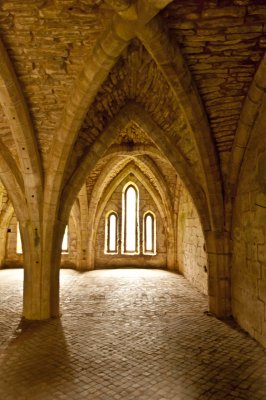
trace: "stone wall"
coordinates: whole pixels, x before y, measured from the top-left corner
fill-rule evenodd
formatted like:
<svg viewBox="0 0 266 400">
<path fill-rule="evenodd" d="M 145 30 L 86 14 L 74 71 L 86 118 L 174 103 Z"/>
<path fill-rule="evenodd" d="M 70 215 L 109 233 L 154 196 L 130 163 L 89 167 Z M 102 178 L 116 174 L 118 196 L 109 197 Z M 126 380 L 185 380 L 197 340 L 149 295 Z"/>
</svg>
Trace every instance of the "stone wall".
<svg viewBox="0 0 266 400">
<path fill-rule="evenodd" d="M 77 229 L 75 225 L 74 220 L 72 216 L 70 216 L 68 226 L 68 251 L 66 252 L 62 252 L 61 257 L 61 267 L 64 268 L 76 268 L 77 266 L 77 253 L 78 249 L 77 236 Z"/>
<path fill-rule="evenodd" d="M 258 130 L 258 134 L 249 145 L 246 155 L 240 178 L 237 195 L 234 208 L 233 231 L 232 287 L 232 305 L 233 315 L 242 327 L 266 347 L 266 323 L 265 319 L 266 291 L 266 172 L 266 140 L 262 125 Z"/>
<path fill-rule="evenodd" d="M 96 243 L 96 259 L 95 266 L 96 268 L 121 267 L 140 267 L 144 268 L 148 267 L 157 268 L 166 268 L 166 238 L 162 219 L 154 202 L 150 195 L 143 185 L 134 177 L 130 175 L 130 181 L 134 182 L 138 186 L 140 203 L 139 201 L 140 229 L 140 255 L 121 255 L 121 227 L 122 205 L 122 193 L 124 185 L 128 182 L 128 178 L 121 183 L 114 192 L 106 205 L 99 224 Z M 104 254 L 105 234 L 105 215 L 111 210 L 115 211 L 120 216 L 119 223 L 119 251 L 117 255 Z M 142 221 L 144 213 L 149 210 L 152 211 L 156 216 L 156 239 L 157 255 L 143 255 L 142 248 L 143 228 Z"/>
<path fill-rule="evenodd" d="M 205 243 L 200 221 L 198 214 L 190 196 L 184 186 L 181 184 L 178 217 L 178 237 L 177 241 L 178 253 L 178 267 L 180 272 L 196 287 L 204 294 L 208 294 L 207 267 L 207 259 Z"/>
<path fill-rule="evenodd" d="M 3 267 L 22 267 L 23 265 L 23 254 L 18 254 L 17 251 L 17 219 L 15 215 L 14 214 L 10 222 L 7 232 L 6 253 L 5 258 L 3 262 Z"/>
<path fill-rule="evenodd" d="M 23 254 L 17 254 L 17 219 L 15 215 L 13 215 L 8 228 L 7 233 L 6 253 L 3 262 L 3 267 L 23 267 Z M 72 217 L 70 217 L 69 224 L 68 253 L 62 253 L 61 260 L 61 267 L 66 268 L 76 268 L 77 252 L 77 237 L 75 225 Z"/>
</svg>

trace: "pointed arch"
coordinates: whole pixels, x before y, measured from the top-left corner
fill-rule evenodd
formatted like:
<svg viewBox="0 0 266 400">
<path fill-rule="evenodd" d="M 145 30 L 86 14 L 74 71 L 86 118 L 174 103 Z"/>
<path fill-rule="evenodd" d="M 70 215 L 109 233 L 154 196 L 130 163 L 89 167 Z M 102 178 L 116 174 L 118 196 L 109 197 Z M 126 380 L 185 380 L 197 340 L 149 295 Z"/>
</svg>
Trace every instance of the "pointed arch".
<svg viewBox="0 0 266 400">
<path fill-rule="evenodd" d="M 24 193 L 24 184 L 23 177 L 11 153 L 5 144 L 0 140 L 0 149 L 1 167 L 1 171 L 3 175 L 5 170 L 9 170 L 13 172 L 13 175 L 16 182 L 22 193 L 23 191 Z"/>
<path fill-rule="evenodd" d="M 143 253 L 146 254 L 151 254 L 155 255 L 156 253 L 156 217 L 154 213 L 149 210 L 144 213 L 143 218 Z"/>
<path fill-rule="evenodd" d="M 240 172 L 247 147 L 254 131 L 256 131 L 256 121 L 261 115 L 265 115 L 265 109 L 264 104 L 265 100 L 266 80 L 266 54 L 264 54 L 257 71 L 254 77 L 244 103 L 241 113 L 232 149 L 231 156 L 229 162 L 229 193 L 231 197 L 235 197 Z"/>
<path fill-rule="evenodd" d="M 20 163 L 19 168 L 24 181 L 25 191 L 28 201 L 30 207 L 34 209 L 33 214 L 41 215 L 41 211 L 43 183 L 43 177 L 41 163 L 35 135 L 28 108 L 12 64 L 5 48 L 0 39 L 0 102 L 8 121 L 16 148 Z"/>
<path fill-rule="evenodd" d="M 135 168 L 135 163 L 130 160 L 128 165 L 122 168 L 118 174 L 108 186 L 108 192 L 104 196 L 104 191 L 106 191 L 106 185 L 102 185 L 101 190 L 94 191 L 96 197 L 98 201 L 97 202 L 93 201 L 93 204 L 98 203 L 98 207 L 89 207 L 91 225 L 95 228 L 90 230 L 88 246 L 88 264 L 92 269 L 94 266 L 94 252 L 93 250 L 95 246 L 96 233 L 98 229 L 99 222 L 105 207 L 112 194 L 119 184 L 131 173 L 141 182 L 143 183 L 153 199 L 162 219 L 168 238 L 168 258 L 167 262 L 170 269 L 175 268 L 175 260 L 173 255 L 174 237 L 174 229 L 172 217 L 171 206 L 169 199 L 160 196 L 151 184 L 150 182 L 140 170 Z M 157 182 L 158 187 L 163 186 L 164 182 Z M 162 194 L 166 191 L 161 190 Z M 114 162 L 113 168 L 115 168 L 115 164 Z"/>
<path fill-rule="evenodd" d="M 50 168 L 47 174 L 45 193 L 45 213 L 47 220 L 55 214 L 62 190 L 64 172 L 71 156 L 71 152 L 80 128 L 87 112 L 102 84 L 117 61 L 122 52 L 136 35 L 139 30 L 144 26 L 163 8 L 173 0 L 151 0 L 148 2 L 139 2 L 136 17 L 132 19 L 127 19 L 127 14 L 115 15 L 110 25 L 97 42 L 92 52 L 88 57 L 83 70 L 76 81 L 65 108 L 51 147 L 51 154 L 49 162 Z"/>
<path fill-rule="evenodd" d="M 172 89 L 181 108 L 191 131 L 191 134 L 197 149 L 201 166 L 204 173 L 205 180 L 203 188 L 206 194 L 206 201 L 209 212 L 210 224 L 210 229 L 222 231 L 224 225 L 223 200 L 220 169 L 218 159 L 209 126 L 206 114 L 196 87 L 193 82 L 190 72 L 178 47 L 172 45 L 160 19 L 157 16 L 138 33 L 138 37 L 141 41 L 156 63 Z"/>
<path fill-rule="evenodd" d="M 21 221 L 25 221 L 28 216 L 28 210 L 23 191 L 24 187 L 23 180 L 20 172 L 17 167 L 17 166 L 8 149 L 0 142 L 0 178 L 6 189 L 9 197 L 14 207 L 17 218 Z"/>
<path fill-rule="evenodd" d="M 104 250 L 105 254 L 117 254 L 118 252 L 118 217 L 117 212 L 113 211 L 115 210 L 111 210 L 106 214 L 105 219 L 105 248 Z"/>
<path fill-rule="evenodd" d="M 122 250 L 122 254 L 139 254 L 140 250 L 140 242 L 139 219 L 139 190 L 137 185 L 134 182 L 130 181 L 124 185 L 122 192 Z"/>
<path fill-rule="evenodd" d="M 196 178 L 196 171 L 192 171 L 192 169 L 181 153 L 176 150 L 176 145 L 170 138 L 163 134 L 163 131 L 153 121 L 147 113 L 135 103 L 128 103 L 114 118 L 105 130 L 92 145 L 89 153 L 85 156 L 65 187 L 62 193 L 62 197 L 64 200 L 60 213 L 61 219 L 66 219 L 72 204 L 87 176 L 94 167 L 99 159 L 107 153 L 117 134 L 132 120 L 142 127 L 163 156 L 169 161 L 181 178 L 191 195 L 201 217 L 202 224 L 205 230 L 210 229 L 210 222 L 211 218 L 209 214 L 212 211 L 208 208 L 205 194 L 203 189 Z"/>
<path fill-rule="evenodd" d="M 265 130 L 266 98 L 265 94 L 266 84 L 266 57 L 263 61 L 258 70 L 253 81 L 244 105 L 239 126 L 237 141 L 239 148 L 235 148 L 235 152 L 231 168 L 237 168 L 237 174 L 231 174 L 232 192 L 233 201 L 231 227 L 232 247 L 231 277 L 232 281 L 231 293 L 232 303 L 232 312 L 234 317 L 240 325 L 262 344 L 266 344 L 265 309 L 261 305 L 265 292 L 266 277 L 257 266 L 265 264 L 266 245 L 265 240 L 266 212 L 266 139 Z M 246 312 L 252 302 L 252 309 L 256 311 L 256 317 L 254 320 L 254 312 Z M 258 251 L 253 256 L 246 250 L 252 248 Z M 252 282 L 259 282 L 257 286 Z M 245 282 L 242 281 L 245 276 Z"/>
<path fill-rule="evenodd" d="M 113 150 L 110 154 L 112 155 L 112 169 L 106 161 L 106 167 L 102 171 L 95 184 L 92 195 L 90 199 L 90 207 L 88 219 L 90 221 L 92 221 L 92 216 L 91 211 L 95 211 L 97 209 L 98 201 L 103 197 L 103 192 L 107 186 L 110 182 L 113 175 L 114 170 L 121 174 L 124 170 L 124 175 L 129 174 L 132 169 L 133 168 L 129 169 L 130 164 L 135 164 L 141 169 L 144 165 L 147 170 L 147 167 L 143 160 L 142 158 L 132 158 L 132 151 L 129 157 L 128 151 L 123 153 L 127 159 L 121 161 L 117 155 L 121 154 L 120 151 Z M 160 194 L 163 204 L 165 208 L 169 213 L 169 220 L 171 219 L 172 211 L 173 213 L 171 198 L 170 194 L 164 182 L 163 175 L 159 174 L 158 169 L 153 168 L 152 170 L 150 166 L 148 166 L 149 170 L 150 169 L 148 174 L 157 184 L 158 193 Z M 109 154 L 103 159 L 109 160 L 110 155 Z M 159 154 L 155 149 L 155 154 L 159 156 Z"/>
<path fill-rule="evenodd" d="M 154 176 L 156 180 L 156 182 L 163 182 L 165 181 L 165 177 L 163 175 L 161 171 L 152 158 L 148 157 L 150 155 L 155 155 L 156 151 L 155 147 L 155 152 L 151 151 L 151 153 L 147 152 L 137 156 L 137 164 L 142 167 L 143 170 L 146 169 L 152 173 L 152 176 Z M 169 189 L 168 185 L 161 185 L 161 186 L 157 188 L 162 198 L 168 199 L 168 206 L 170 206 L 172 211 L 173 209 L 173 205 L 172 196 Z M 163 160 L 162 156 L 158 151 L 157 155 L 158 153 L 159 158 Z M 164 193 L 161 192 L 163 191 Z"/>
</svg>

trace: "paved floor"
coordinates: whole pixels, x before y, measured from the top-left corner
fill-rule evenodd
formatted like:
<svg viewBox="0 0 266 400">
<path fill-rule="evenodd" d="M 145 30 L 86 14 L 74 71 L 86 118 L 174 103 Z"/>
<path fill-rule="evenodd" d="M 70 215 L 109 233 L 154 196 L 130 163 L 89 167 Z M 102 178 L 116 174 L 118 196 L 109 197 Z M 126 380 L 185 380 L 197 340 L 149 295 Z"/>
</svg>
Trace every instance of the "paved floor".
<svg viewBox="0 0 266 400">
<path fill-rule="evenodd" d="M 266 399 L 266 352 L 244 333 L 208 315 L 206 297 L 200 294 L 180 276 L 165 271 L 128 269 L 94 271 L 81 274 L 67 269 L 61 272 L 62 319 L 44 322 L 19 325 L 20 320 L 22 292 L 22 270 L 0 270 L 0 400 L 55 400 L 59 399 L 92 400 L 159 400 L 222 399 L 249 400 Z"/>
</svg>

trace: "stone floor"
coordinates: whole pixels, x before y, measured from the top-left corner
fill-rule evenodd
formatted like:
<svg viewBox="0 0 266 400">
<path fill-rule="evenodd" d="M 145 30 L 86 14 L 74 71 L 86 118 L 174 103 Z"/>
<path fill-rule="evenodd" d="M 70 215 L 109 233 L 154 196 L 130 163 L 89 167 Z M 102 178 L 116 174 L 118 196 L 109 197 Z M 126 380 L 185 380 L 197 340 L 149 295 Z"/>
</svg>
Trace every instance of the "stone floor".
<svg viewBox="0 0 266 400">
<path fill-rule="evenodd" d="M 22 292 L 22 270 L 0 270 L 0 300 L 1 304 L 0 325 L 0 400 L 55 400 L 59 399 L 114 400 L 159 400 L 222 399 L 249 400 L 266 399 L 266 352 L 243 332 L 208 315 L 206 298 L 189 285 L 183 277 L 164 271 L 127 269 L 94 271 L 81 274 L 71 270 L 62 270 L 61 278 L 62 318 L 39 323 L 20 324 Z"/>
</svg>

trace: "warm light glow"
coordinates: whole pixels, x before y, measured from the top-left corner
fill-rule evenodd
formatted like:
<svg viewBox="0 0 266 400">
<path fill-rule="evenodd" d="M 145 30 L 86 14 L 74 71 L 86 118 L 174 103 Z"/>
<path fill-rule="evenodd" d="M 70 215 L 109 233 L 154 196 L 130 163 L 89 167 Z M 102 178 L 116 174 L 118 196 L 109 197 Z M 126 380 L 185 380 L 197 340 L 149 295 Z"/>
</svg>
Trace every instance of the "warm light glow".
<svg viewBox="0 0 266 400">
<path fill-rule="evenodd" d="M 62 245 L 61 249 L 63 253 L 67 253 L 68 251 L 68 226 L 66 226 L 63 238 Z"/>
<path fill-rule="evenodd" d="M 105 225 L 105 254 L 116 254 L 117 252 L 117 224 L 118 224 L 117 220 L 117 216 L 115 212 L 114 211 L 110 211 L 106 216 Z"/>
<path fill-rule="evenodd" d="M 144 254 L 151 255 L 156 255 L 156 222 L 155 215 L 150 211 L 146 213 L 145 213 L 144 217 L 143 226 L 143 236 L 144 240 L 143 247 Z"/>
<path fill-rule="evenodd" d="M 21 254 L 23 253 L 22 246 L 21 236 L 20 232 L 19 223 L 17 223 L 17 239 L 16 250 L 17 254 Z"/>
<path fill-rule="evenodd" d="M 153 251 L 153 217 L 152 219 L 151 215 L 147 215 L 145 219 L 146 229 L 146 244 L 145 242 L 146 251 Z"/>
<path fill-rule="evenodd" d="M 116 250 L 116 241 L 117 223 L 117 218 L 115 214 L 111 214 L 109 217 L 109 222 L 108 227 L 109 225 L 108 239 L 109 243 L 108 244 L 108 251 L 113 252 L 117 251 Z"/>
<path fill-rule="evenodd" d="M 126 217 L 125 224 L 125 230 L 126 234 L 125 241 L 126 246 L 125 247 L 126 252 L 134 252 L 137 250 L 136 241 L 136 202 L 137 200 L 136 195 L 136 191 L 132 186 L 127 189 L 126 194 L 126 210 L 125 219 Z"/>
</svg>

